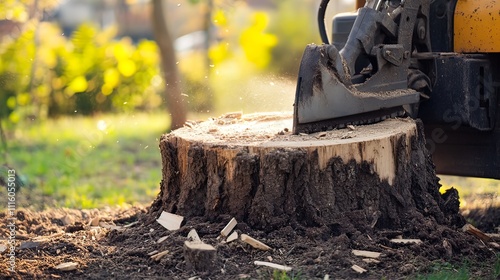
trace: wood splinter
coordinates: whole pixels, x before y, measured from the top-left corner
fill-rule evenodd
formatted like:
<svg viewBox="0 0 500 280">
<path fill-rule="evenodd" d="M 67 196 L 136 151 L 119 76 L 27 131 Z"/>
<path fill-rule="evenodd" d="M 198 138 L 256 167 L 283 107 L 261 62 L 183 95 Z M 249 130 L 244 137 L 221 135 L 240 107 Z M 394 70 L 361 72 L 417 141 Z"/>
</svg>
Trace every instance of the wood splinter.
<svg viewBox="0 0 500 280">
<path fill-rule="evenodd" d="M 351 266 L 352 269 L 357 272 L 361 274 L 367 272 L 367 270 L 357 265 L 355 265 Z"/>
<path fill-rule="evenodd" d="M 271 249 L 269 246 L 245 234 L 241 234 L 240 239 L 242 241 L 257 249 L 263 250 L 266 251 Z"/>
<path fill-rule="evenodd" d="M 62 271 L 72 271 L 77 269 L 78 267 L 78 263 L 74 262 L 65 262 L 67 263 L 62 263 L 54 267 L 56 269 Z"/>
<path fill-rule="evenodd" d="M 178 230 L 181 226 L 182 222 L 184 218 L 185 217 L 181 216 L 167 212 L 163 211 L 160 216 L 157 220 L 157 222 L 167 229 L 171 231 Z"/>
<path fill-rule="evenodd" d="M 238 232 L 234 231 L 236 232 L 234 232 L 227 237 L 226 242 L 227 243 L 229 243 L 238 239 L 239 235 L 238 236 Z"/>
<path fill-rule="evenodd" d="M 284 271 L 288 271 L 287 272 L 292 270 L 292 267 L 282 265 L 269 262 L 261 261 L 254 261 L 254 264 L 260 266 L 265 266 L 280 270 Z"/>
<path fill-rule="evenodd" d="M 155 261 L 158 261 L 170 252 L 167 250 L 160 252 L 153 255 L 152 254 L 150 258 Z"/>
<path fill-rule="evenodd" d="M 484 242 L 489 242 L 493 241 L 491 237 L 487 235 L 475 227 L 470 224 L 465 224 L 462 229 L 463 231 L 473 235 Z"/>
<path fill-rule="evenodd" d="M 352 252 L 355 256 L 371 258 L 375 259 L 380 257 L 381 253 L 377 252 L 368 251 L 362 250 L 352 250 Z"/>
<path fill-rule="evenodd" d="M 237 220 L 233 217 L 223 229 L 221 230 L 219 238 L 220 237 L 228 237 L 231 232 L 237 224 Z"/>
<path fill-rule="evenodd" d="M 198 234 L 196 230 L 195 229 L 191 229 L 187 236 L 187 238 L 191 241 L 197 242 L 201 242 L 201 239 Z"/>
<path fill-rule="evenodd" d="M 422 240 L 418 239 L 406 239 L 398 238 L 396 239 L 391 239 L 390 242 L 398 244 L 418 244 L 422 243 Z"/>
</svg>

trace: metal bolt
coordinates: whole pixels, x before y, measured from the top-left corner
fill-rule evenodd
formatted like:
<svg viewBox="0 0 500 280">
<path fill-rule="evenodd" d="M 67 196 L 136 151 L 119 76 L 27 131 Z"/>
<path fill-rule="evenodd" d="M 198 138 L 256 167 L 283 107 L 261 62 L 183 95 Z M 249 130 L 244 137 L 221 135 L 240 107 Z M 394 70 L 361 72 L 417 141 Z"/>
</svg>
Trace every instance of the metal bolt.
<svg viewBox="0 0 500 280">
<path fill-rule="evenodd" d="M 424 40 L 426 36 L 426 30 L 425 21 L 421 18 L 418 19 L 417 28 L 418 37 L 420 40 Z"/>
<path fill-rule="evenodd" d="M 421 40 L 425 39 L 426 32 L 425 27 L 421 27 L 423 26 L 419 27 L 418 32 L 419 37 Z"/>
</svg>

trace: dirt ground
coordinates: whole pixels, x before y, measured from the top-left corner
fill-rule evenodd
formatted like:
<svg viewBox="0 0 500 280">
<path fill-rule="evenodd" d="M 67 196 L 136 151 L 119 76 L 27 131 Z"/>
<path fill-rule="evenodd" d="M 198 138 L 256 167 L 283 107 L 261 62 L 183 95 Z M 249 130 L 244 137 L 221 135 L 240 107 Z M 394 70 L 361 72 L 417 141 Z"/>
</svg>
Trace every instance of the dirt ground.
<svg viewBox="0 0 500 280">
<path fill-rule="evenodd" d="M 352 228 L 306 228 L 299 225 L 292 225 L 270 232 L 256 231 L 240 221 L 235 228 L 235 232 L 248 234 L 270 246 L 272 250 L 264 251 L 253 248 L 239 240 L 226 243 L 216 237 L 232 217 L 223 215 L 214 221 L 207 221 L 202 218 L 185 219 L 180 230 L 169 231 L 147 214 L 148 209 L 144 205 L 135 207 L 98 209 L 91 210 L 53 209 L 41 212 L 18 209 L 16 213 L 16 225 L 15 272 L 9 272 L 9 248 L 1 245 L 7 245 L 8 227 L 0 227 L 0 261 L 0 278 L 11 279 L 264 279 L 273 279 L 273 268 L 254 265 L 254 261 L 267 261 L 292 267 L 287 276 L 299 276 L 294 279 L 329 279 L 354 279 L 412 279 L 432 271 L 444 263 L 459 266 L 467 263 L 472 279 L 495 279 L 499 272 L 498 248 L 458 229 L 437 225 L 432 219 L 424 217 L 411 221 L 402 229 L 387 231 L 375 231 L 365 235 Z M 203 272 L 194 271 L 188 267 L 184 258 L 183 247 L 189 231 L 194 227 L 203 241 L 216 247 L 216 260 L 212 270 Z M 467 211 L 479 225 L 485 225 L 484 232 L 499 233 L 500 209 L 490 209 L 485 212 Z M 354 255 L 352 249 L 380 252 L 380 257 L 373 259 Z M 400 245 L 389 240 L 398 237 L 420 239 L 423 243 Z M 56 269 L 57 265 L 68 262 L 77 263 L 73 270 L 67 271 Z M 10 217 L 6 211 L 0 214 L 0 225 L 8 225 Z M 153 260 L 151 254 L 167 251 L 159 260 Z M 354 264 L 367 271 L 359 274 L 353 268 Z"/>
</svg>

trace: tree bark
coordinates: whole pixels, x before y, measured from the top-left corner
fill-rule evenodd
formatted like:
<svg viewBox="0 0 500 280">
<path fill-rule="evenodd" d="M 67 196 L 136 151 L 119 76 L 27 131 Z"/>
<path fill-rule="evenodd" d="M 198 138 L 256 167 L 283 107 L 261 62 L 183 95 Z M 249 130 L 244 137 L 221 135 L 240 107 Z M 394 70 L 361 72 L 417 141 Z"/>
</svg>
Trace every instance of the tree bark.
<svg viewBox="0 0 500 280">
<path fill-rule="evenodd" d="M 176 62 L 177 62 L 175 52 L 173 46 L 173 41 L 169 33 L 167 21 L 165 14 L 166 9 L 165 8 L 166 0 L 152 0 L 153 6 L 152 12 L 153 26 L 155 39 L 159 48 L 160 52 L 165 83 L 165 95 L 167 106 L 171 116 L 171 130 L 179 128 L 183 126 L 186 120 L 187 111 L 186 106 L 181 94 L 180 83 L 180 79 Z"/>
<path fill-rule="evenodd" d="M 160 143 L 163 166 L 163 176 L 160 193 L 150 210 L 154 213 L 162 210 L 176 213 L 185 217 L 204 216 L 213 219 L 222 214 L 229 214 L 257 229 L 272 230 L 288 225 L 305 226 L 328 226 L 341 232 L 366 231 L 384 228 L 399 228 L 409 220 L 431 215 L 439 224 L 461 223 L 458 209 L 448 208 L 439 191 L 439 185 L 430 156 L 427 152 L 421 122 L 410 119 L 391 119 L 376 124 L 307 135 L 294 135 L 290 134 L 292 122 L 291 116 L 280 114 L 259 114 L 240 117 L 224 117 L 177 130 L 162 137 Z"/>
</svg>

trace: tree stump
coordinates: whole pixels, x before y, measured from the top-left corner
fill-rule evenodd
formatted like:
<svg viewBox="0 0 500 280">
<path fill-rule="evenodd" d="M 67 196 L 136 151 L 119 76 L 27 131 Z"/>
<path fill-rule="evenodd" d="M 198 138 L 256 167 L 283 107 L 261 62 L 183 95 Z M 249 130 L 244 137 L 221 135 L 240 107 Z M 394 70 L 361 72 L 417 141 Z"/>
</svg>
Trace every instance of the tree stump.
<svg viewBox="0 0 500 280">
<path fill-rule="evenodd" d="M 255 228 L 266 230 L 273 230 L 287 225 L 310 226 L 327 226 L 343 232 L 347 229 L 370 230 L 377 228 L 399 228 L 409 219 L 431 215 L 438 223 L 447 224 L 458 215 L 458 209 L 450 208 L 439 192 L 439 185 L 431 159 L 425 147 L 425 140 L 421 122 L 410 119 L 389 119 L 379 123 L 305 135 L 295 135 L 291 133 L 292 115 L 282 113 L 268 113 L 247 115 L 231 114 L 199 123 L 191 123 L 184 127 L 162 136 L 160 146 L 163 168 L 160 194 L 149 210 L 156 213 L 162 210 L 189 217 L 202 216 L 213 219 L 222 214 L 231 215 Z"/>
</svg>

